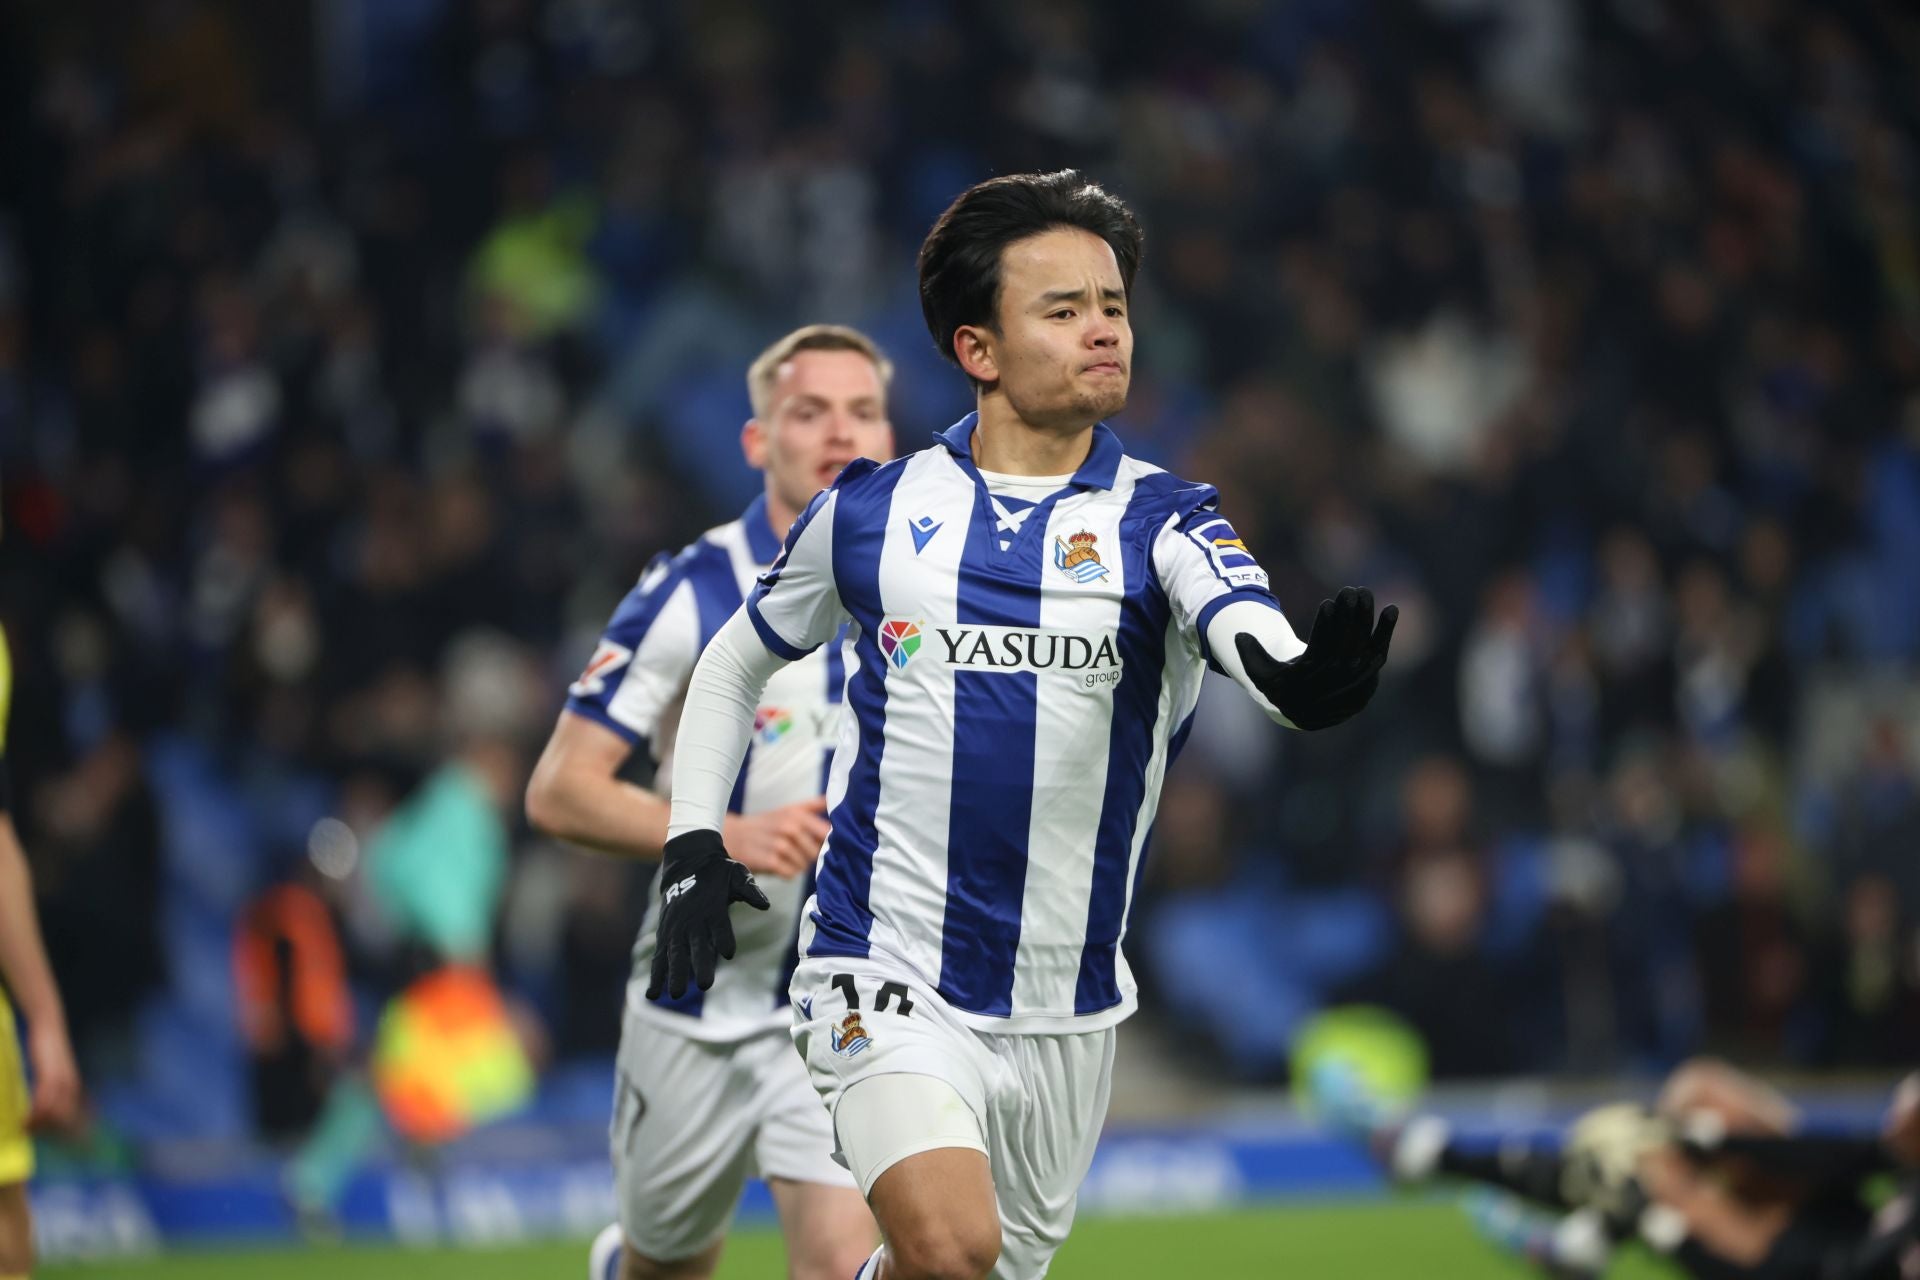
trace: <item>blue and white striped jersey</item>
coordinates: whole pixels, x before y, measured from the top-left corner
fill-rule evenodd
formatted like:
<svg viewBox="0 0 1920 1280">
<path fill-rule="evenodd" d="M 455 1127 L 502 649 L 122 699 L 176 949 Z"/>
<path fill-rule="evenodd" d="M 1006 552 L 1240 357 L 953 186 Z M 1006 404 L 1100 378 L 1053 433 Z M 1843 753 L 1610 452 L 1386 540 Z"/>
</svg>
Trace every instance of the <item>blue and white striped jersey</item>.
<svg viewBox="0 0 1920 1280">
<path fill-rule="evenodd" d="M 711 530 L 671 559 L 657 559 L 618 606 L 584 672 L 570 688 L 567 709 L 604 726 L 657 759 L 656 791 L 670 791 L 670 743 L 681 697 L 701 652 L 780 549 L 780 539 L 769 525 L 764 495 L 738 519 Z M 773 903 L 771 911 L 735 913 L 738 951 L 707 992 L 691 987 L 681 999 L 645 1000 L 655 937 L 657 892 L 642 923 L 633 952 L 627 1002 L 637 1013 L 699 1040 L 729 1041 L 786 1025 L 786 983 L 794 966 L 800 912 L 812 883 L 763 875 L 757 881 Z M 751 813 L 808 800 L 822 794 L 845 683 L 844 648 L 838 642 L 778 672 L 761 697 L 751 741 L 730 801 L 730 812 Z"/>
<path fill-rule="evenodd" d="M 791 660 L 833 641 L 848 618 L 857 662 L 827 791 L 832 829 L 800 940 L 806 956 L 884 956 L 933 986 L 978 1028 L 999 1031 L 1097 1030 L 1130 1014 L 1136 991 L 1120 946 L 1165 771 L 1181 747 L 1208 662 L 1206 623 L 1230 601 L 1251 600 L 1278 610 L 1264 574 L 1217 508 L 1217 492 L 1125 455 L 1117 436 L 1099 424 L 1085 465 L 1009 531 L 971 457 L 971 414 L 928 449 L 888 464 L 855 463 L 795 522 L 782 555 L 748 599 L 748 616 L 768 649 Z"/>
</svg>

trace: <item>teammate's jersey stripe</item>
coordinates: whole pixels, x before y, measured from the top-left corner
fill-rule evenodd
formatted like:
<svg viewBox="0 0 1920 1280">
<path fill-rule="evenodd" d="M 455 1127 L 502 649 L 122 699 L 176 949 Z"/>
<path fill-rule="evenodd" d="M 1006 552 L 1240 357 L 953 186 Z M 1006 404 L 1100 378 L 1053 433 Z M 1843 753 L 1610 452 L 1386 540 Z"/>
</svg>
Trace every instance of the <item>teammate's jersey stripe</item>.
<svg viewBox="0 0 1920 1280">
<path fill-rule="evenodd" d="M 694 592 L 700 615 L 700 648 L 705 648 L 731 611 L 739 605 L 739 586 L 726 550 L 709 543 L 703 543 L 699 552 L 690 560 L 688 582 Z M 703 1015 L 706 992 L 691 982 L 677 999 L 664 991 L 650 1001 L 657 1007 L 697 1018 Z M 750 742 L 729 797 L 728 812 L 734 814 L 743 812 L 753 749 Z M 735 597 L 733 605 L 720 613 L 729 592 Z M 664 889 L 656 875 L 656 894 Z M 653 923 L 648 919 L 642 927 Z"/>
<path fill-rule="evenodd" d="M 702 542 L 688 560 L 687 577 L 694 591 L 700 619 L 700 646 L 703 650 L 727 619 L 741 604 L 742 596 L 730 555 L 724 547 L 712 542 Z"/>
<path fill-rule="evenodd" d="M 727 619 L 741 604 L 743 597 L 732 556 L 726 547 L 717 542 L 702 541 L 689 559 L 687 576 L 698 606 L 700 631 L 700 646 L 703 650 Z M 743 812 L 753 751 L 749 743 L 729 798 L 728 812 L 736 814 Z M 656 1003 L 699 1017 L 704 995 L 697 986 L 690 986 L 680 1001 L 663 996 Z M 764 498 L 760 498 L 760 511 L 754 515 L 754 522 L 764 527 Z"/>
<path fill-rule="evenodd" d="M 961 669 L 954 672 L 954 736 L 948 832 L 947 902 L 943 930 L 939 991 L 960 1007 L 979 1014 L 1004 1016 L 1011 1012 L 1032 812 L 1038 676 L 1031 671 L 1002 673 Z M 1047 499 L 1029 517 L 1029 529 L 1002 552 L 987 505 L 977 502 L 967 528 L 956 598 L 956 624 L 1039 628 L 1043 547 L 1032 528 L 1045 529 L 1054 498 Z"/>
<path fill-rule="evenodd" d="M 869 894 L 878 839 L 876 817 L 886 724 L 886 662 L 877 647 L 881 555 L 892 496 L 905 467 L 895 463 L 872 474 L 857 490 L 841 487 L 833 515 L 832 575 L 848 612 L 861 624 L 855 648 L 858 661 L 846 695 L 859 727 L 858 751 L 849 768 L 845 792 L 830 817 L 833 832 L 820 862 L 814 919 L 818 926 L 808 954 L 866 957 L 873 920 Z"/>
<path fill-rule="evenodd" d="M 672 558 L 657 558 L 618 606 L 585 673 L 569 691 L 569 710 L 607 725 L 628 740 L 644 746 L 671 712 L 700 651 L 782 549 L 780 540 L 766 521 L 766 503 L 760 498 L 737 520 L 712 529 Z M 680 999 L 645 1000 L 643 992 L 655 940 L 658 900 L 658 872 L 636 943 L 628 1003 L 645 1017 L 669 1013 L 668 1025 L 694 1038 L 720 1042 L 778 1027 L 778 1000 L 792 971 L 793 937 L 802 921 L 802 884 L 786 881 L 765 885 L 775 903 L 771 916 L 737 920 L 739 955 L 722 969 L 712 990 L 689 989 Z M 771 727 L 764 741 L 756 736 L 743 760 L 729 799 L 729 812 L 756 812 L 816 795 L 820 774 L 831 755 L 832 739 L 820 731 L 829 701 L 824 684 L 844 683 L 844 670 L 830 682 L 824 654 L 814 668 L 776 675 L 764 697 Z"/>
<path fill-rule="evenodd" d="M 754 565 L 769 565 L 780 553 L 787 530 L 773 528 L 769 522 L 766 498 L 764 492 L 755 497 L 738 521 L 743 530 Z"/>
<path fill-rule="evenodd" d="M 1114 690 L 1103 804 L 1098 827 L 1085 939 L 1075 994 L 1075 1014 L 1087 1014 L 1111 1007 L 1122 1000 L 1116 972 L 1116 959 L 1131 888 L 1128 875 L 1137 823 L 1146 793 L 1148 768 L 1160 728 L 1158 719 L 1165 678 L 1165 645 L 1170 609 L 1165 595 L 1154 582 L 1150 565 L 1153 530 L 1140 528 L 1164 509 L 1149 500 L 1158 486 L 1143 477 L 1120 524 L 1124 582 L 1147 584 L 1145 589 L 1129 590 L 1122 606 L 1117 642 L 1124 677 Z"/>
</svg>

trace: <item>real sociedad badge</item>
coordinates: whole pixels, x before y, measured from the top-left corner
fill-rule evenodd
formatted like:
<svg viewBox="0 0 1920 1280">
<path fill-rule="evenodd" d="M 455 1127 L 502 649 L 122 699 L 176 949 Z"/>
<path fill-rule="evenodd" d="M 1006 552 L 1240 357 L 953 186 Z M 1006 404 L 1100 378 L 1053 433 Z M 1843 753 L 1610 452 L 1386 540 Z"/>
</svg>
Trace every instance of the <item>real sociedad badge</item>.
<svg viewBox="0 0 1920 1280">
<path fill-rule="evenodd" d="M 834 1053 L 851 1058 L 870 1046 L 872 1042 L 864 1030 L 859 1012 L 849 1012 L 830 1034 L 830 1047 Z"/>
<path fill-rule="evenodd" d="M 1078 583 L 1085 584 L 1106 577 L 1109 571 L 1102 563 L 1095 546 L 1096 534 L 1083 530 L 1063 539 L 1056 534 L 1053 561 L 1058 569 Z"/>
</svg>

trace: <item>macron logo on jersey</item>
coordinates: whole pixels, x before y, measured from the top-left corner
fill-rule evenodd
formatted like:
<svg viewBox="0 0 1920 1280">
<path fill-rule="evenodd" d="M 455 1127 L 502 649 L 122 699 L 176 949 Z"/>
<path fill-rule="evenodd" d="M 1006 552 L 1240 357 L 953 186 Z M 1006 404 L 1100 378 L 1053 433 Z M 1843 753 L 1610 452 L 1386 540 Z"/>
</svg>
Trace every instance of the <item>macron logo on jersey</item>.
<svg viewBox="0 0 1920 1280">
<path fill-rule="evenodd" d="M 931 539 L 943 526 L 943 522 L 936 522 L 929 516 L 922 516 L 915 520 L 909 520 L 908 527 L 914 543 L 916 556 L 921 552 Z"/>
<path fill-rule="evenodd" d="M 603 638 L 580 676 L 569 688 L 570 694 L 577 697 L 594 697 L 605 691 L 607 676 L 630 662 L 633 650 Z"/>
</svg>

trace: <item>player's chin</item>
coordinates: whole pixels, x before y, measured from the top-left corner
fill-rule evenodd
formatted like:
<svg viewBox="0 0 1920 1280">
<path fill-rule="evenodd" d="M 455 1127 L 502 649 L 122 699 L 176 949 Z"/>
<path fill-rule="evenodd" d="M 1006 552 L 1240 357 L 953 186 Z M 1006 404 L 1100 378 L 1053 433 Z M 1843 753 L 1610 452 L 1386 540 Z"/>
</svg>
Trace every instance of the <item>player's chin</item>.
<svg viewBox="0 0 1920 1280">
<path fill-rule="evenodd" d="M 1075 398 L 1078 410 L 1100 420 L 1117 414 L 1124 409 L 1127 399 L 1128 384 L 1124 376 L 1105 375 L 1097 378 L 1083 380 Z"/>
</svg>

